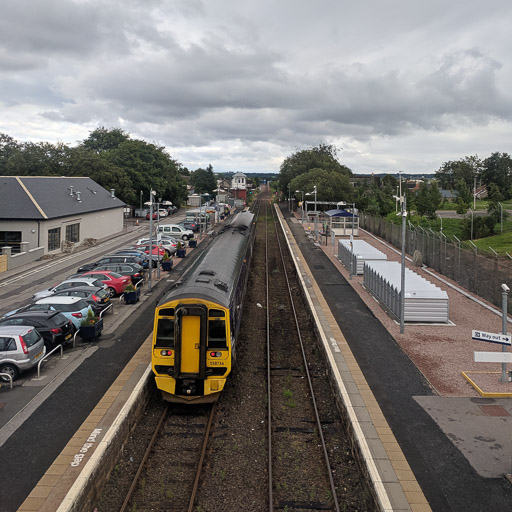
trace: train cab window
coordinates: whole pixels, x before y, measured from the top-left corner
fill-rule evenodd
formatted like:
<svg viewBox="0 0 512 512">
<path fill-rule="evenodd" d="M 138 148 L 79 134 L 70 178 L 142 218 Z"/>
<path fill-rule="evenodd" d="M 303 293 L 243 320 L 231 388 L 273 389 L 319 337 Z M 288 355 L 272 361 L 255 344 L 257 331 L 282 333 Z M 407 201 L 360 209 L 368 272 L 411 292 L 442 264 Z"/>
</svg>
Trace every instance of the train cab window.
<svg viewBox="0 0 512 512">
<path fill-rule="evenodd" d="M 223 317 L 225 316 L 224 311 L 216 309 L 210 309 L 209 312 L 209 317 Z"/>
<path fill-rule="evenodd" d="M 175 316 L 175 313 L 174 308 L 164 308 L 159 311 L 159 315 L 162 316 Z"/>
<path fill-rule="evenodd" d="M 223 349 L 227 348 L 226 331 L 226 326 L 224 320 L 209 320 L 208 325 L 208 348 L 216 348 Z"/>
<path fill-rule="evenodd" d="M 156 342 L 156 346 L 163 347 L 174 348 L 174 319 L 164 319 L 162 318 L 158 320 L 158 324 Z"/>
</svg>

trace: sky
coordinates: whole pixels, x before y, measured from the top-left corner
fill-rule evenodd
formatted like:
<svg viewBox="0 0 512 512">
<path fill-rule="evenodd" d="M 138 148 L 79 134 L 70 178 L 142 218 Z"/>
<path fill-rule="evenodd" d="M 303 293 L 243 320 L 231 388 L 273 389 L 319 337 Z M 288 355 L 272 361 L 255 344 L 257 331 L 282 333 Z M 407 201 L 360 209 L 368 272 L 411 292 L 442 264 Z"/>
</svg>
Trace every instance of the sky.
<svg viewBox="0 0 512 512">
<path fill-rule="evenodd" d="M 508 0 L 432 0 L 423 3 L 417 0 L 236 0 L 3 0 L 0 21 L 0 131 L 19 141 L 77 144 L 98 127 L 120 128 L 134 137 L 165 147 L 171 156 L 191 170 L 212 164 L 214 171 L 278 172 L 283 160 L 297 151 L 322 144 L 333 144 L 338 150 L 338 159 L 355 173 L 434 173 L 445 162 L 475 155 L 485 158 L 495 151 L 512 153 L 512 2 Z"/>
</svg>

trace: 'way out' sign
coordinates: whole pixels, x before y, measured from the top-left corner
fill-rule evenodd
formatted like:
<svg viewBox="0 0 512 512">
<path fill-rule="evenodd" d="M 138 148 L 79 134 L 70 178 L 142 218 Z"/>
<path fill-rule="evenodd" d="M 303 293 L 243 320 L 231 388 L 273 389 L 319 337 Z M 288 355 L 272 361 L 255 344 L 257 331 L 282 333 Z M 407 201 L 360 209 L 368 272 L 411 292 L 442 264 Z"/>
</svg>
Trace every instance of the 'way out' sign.
<svg viewBox="0 0 512 512">
<path fill-rule="evenodd" d="M 504 345 L 512 345 L 512 336 L 503 334 L 485 332 L 477 330 L 472 330 L 472 339 L 482 341 L 496 343 Z"/>
</svg>

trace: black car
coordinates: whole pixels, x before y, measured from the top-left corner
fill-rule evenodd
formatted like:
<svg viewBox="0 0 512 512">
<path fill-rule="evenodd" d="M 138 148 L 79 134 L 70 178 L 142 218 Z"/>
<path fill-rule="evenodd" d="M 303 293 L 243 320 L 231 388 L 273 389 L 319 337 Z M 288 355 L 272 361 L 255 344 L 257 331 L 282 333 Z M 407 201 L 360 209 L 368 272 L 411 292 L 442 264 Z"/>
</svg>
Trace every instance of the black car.
<svg viewBox="0 0 512 512">
<path fill-rule="evenodd" d="M 53 349 L 56 345 L 68 343 L 72 339 L 75 329 L 72 323 L 63 315 L 56 311 L 26 311 L 15 313 L 9 316 L 0 319 L 0 326 L 5 325 L 18 325 L 33 326 L 41 335 L 44 339 L 45 346 L 47 347 L 47 351 Z"/>
<path fill-rule="evenodd" d="M 99 288 L 83 287 L 78 287 L 74 288 L 70 288 L 54 294 L 56 296 L 76 296 L 81 297 L 84 301 L 90 305 L 96 315 L 111 305 L 110 295 L 103 287 Z"/>
<path fill-rule="evenodd" d="M 193 232 L 197 232 L 199 229 L 200 227 L 198 222 L 185 220 L 180 222 L 179 221 L 178 225 L 181 226 L 186 229 L 192 230 Z"/>
<path fill-rule="evenodd" d="M 127 263 L 131 264 L 132 263 L 138 264 L 145 267 L 144 263 L 144 259 L 139 255 L 135 254 L 126 254 L 116 253 L 116 254 L 104 256 L 99 260 L 93 263 L 83 265 L 77 269 L 77 274 L 82 274 L 82 273 L 99 269 L 96 267 L 108 264 Z"/>
</svg>

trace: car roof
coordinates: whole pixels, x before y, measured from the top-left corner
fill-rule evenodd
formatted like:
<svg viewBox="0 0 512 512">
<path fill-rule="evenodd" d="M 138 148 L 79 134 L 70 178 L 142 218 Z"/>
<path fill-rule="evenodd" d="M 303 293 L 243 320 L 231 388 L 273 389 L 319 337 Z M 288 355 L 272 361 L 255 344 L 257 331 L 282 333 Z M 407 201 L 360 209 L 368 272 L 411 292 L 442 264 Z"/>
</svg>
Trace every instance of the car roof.
<svg viewBox="0 0 512 512">
<path fill-rule="evenodd" d="M 101 290 L 102 291 L 106 290 L 102 287 L 80 286 L 76 286 L 78 287 L 74 287 L 63 290 L 54 294 L 54 296 L 62 296 L 59 294 L 64 293 L 68 293 L 74 291 L 86 291 L 92 294 L 97 292 Z"/>
<path fill-rule="evenodd" d="M 61 313 L 57 311 L 52 310 L 48 311 L 36 310 L 32 310 L 28 311 L 20 311 L 12 314 L 7 317 L 2 317 L 1 320 L 14 318 L 17 317 L 30 317 L 39 318 L 43 317 L 47 318 L 52 317 L 56 315 L 61 315 Z"/>
<path fill-rule="evenodd" d="M 58 286 L 65 283 L 80 282 L 88 282 L 92 283 L 96 280 L 95 278 L 83 277 L 76 277 L 74 278 L 70 278 L 63 281 L 57 285 L 55 286 Z"/>
<path fill-rule="evenodd" d="M 118 273 L 113 270 L 92 270 L 85 272 L 85 274 L 91 275 L 104 274 Z"/>
<path fill-rule="evenodd" d="M 36 301 L 36 304 L 73 304 L 83 299 L 81 297 L 65 296 L 52 296 L 43 298 Z"/>
<path fill-rule="evenodd" d="M 1 326 L 0 327 L 0 336 L 13 335 L 22 335 L 26 333 L 27 331 L 35 329 L 35 327 L 31 326 L 7 325 L 3 325 Z"/>
</svg>

